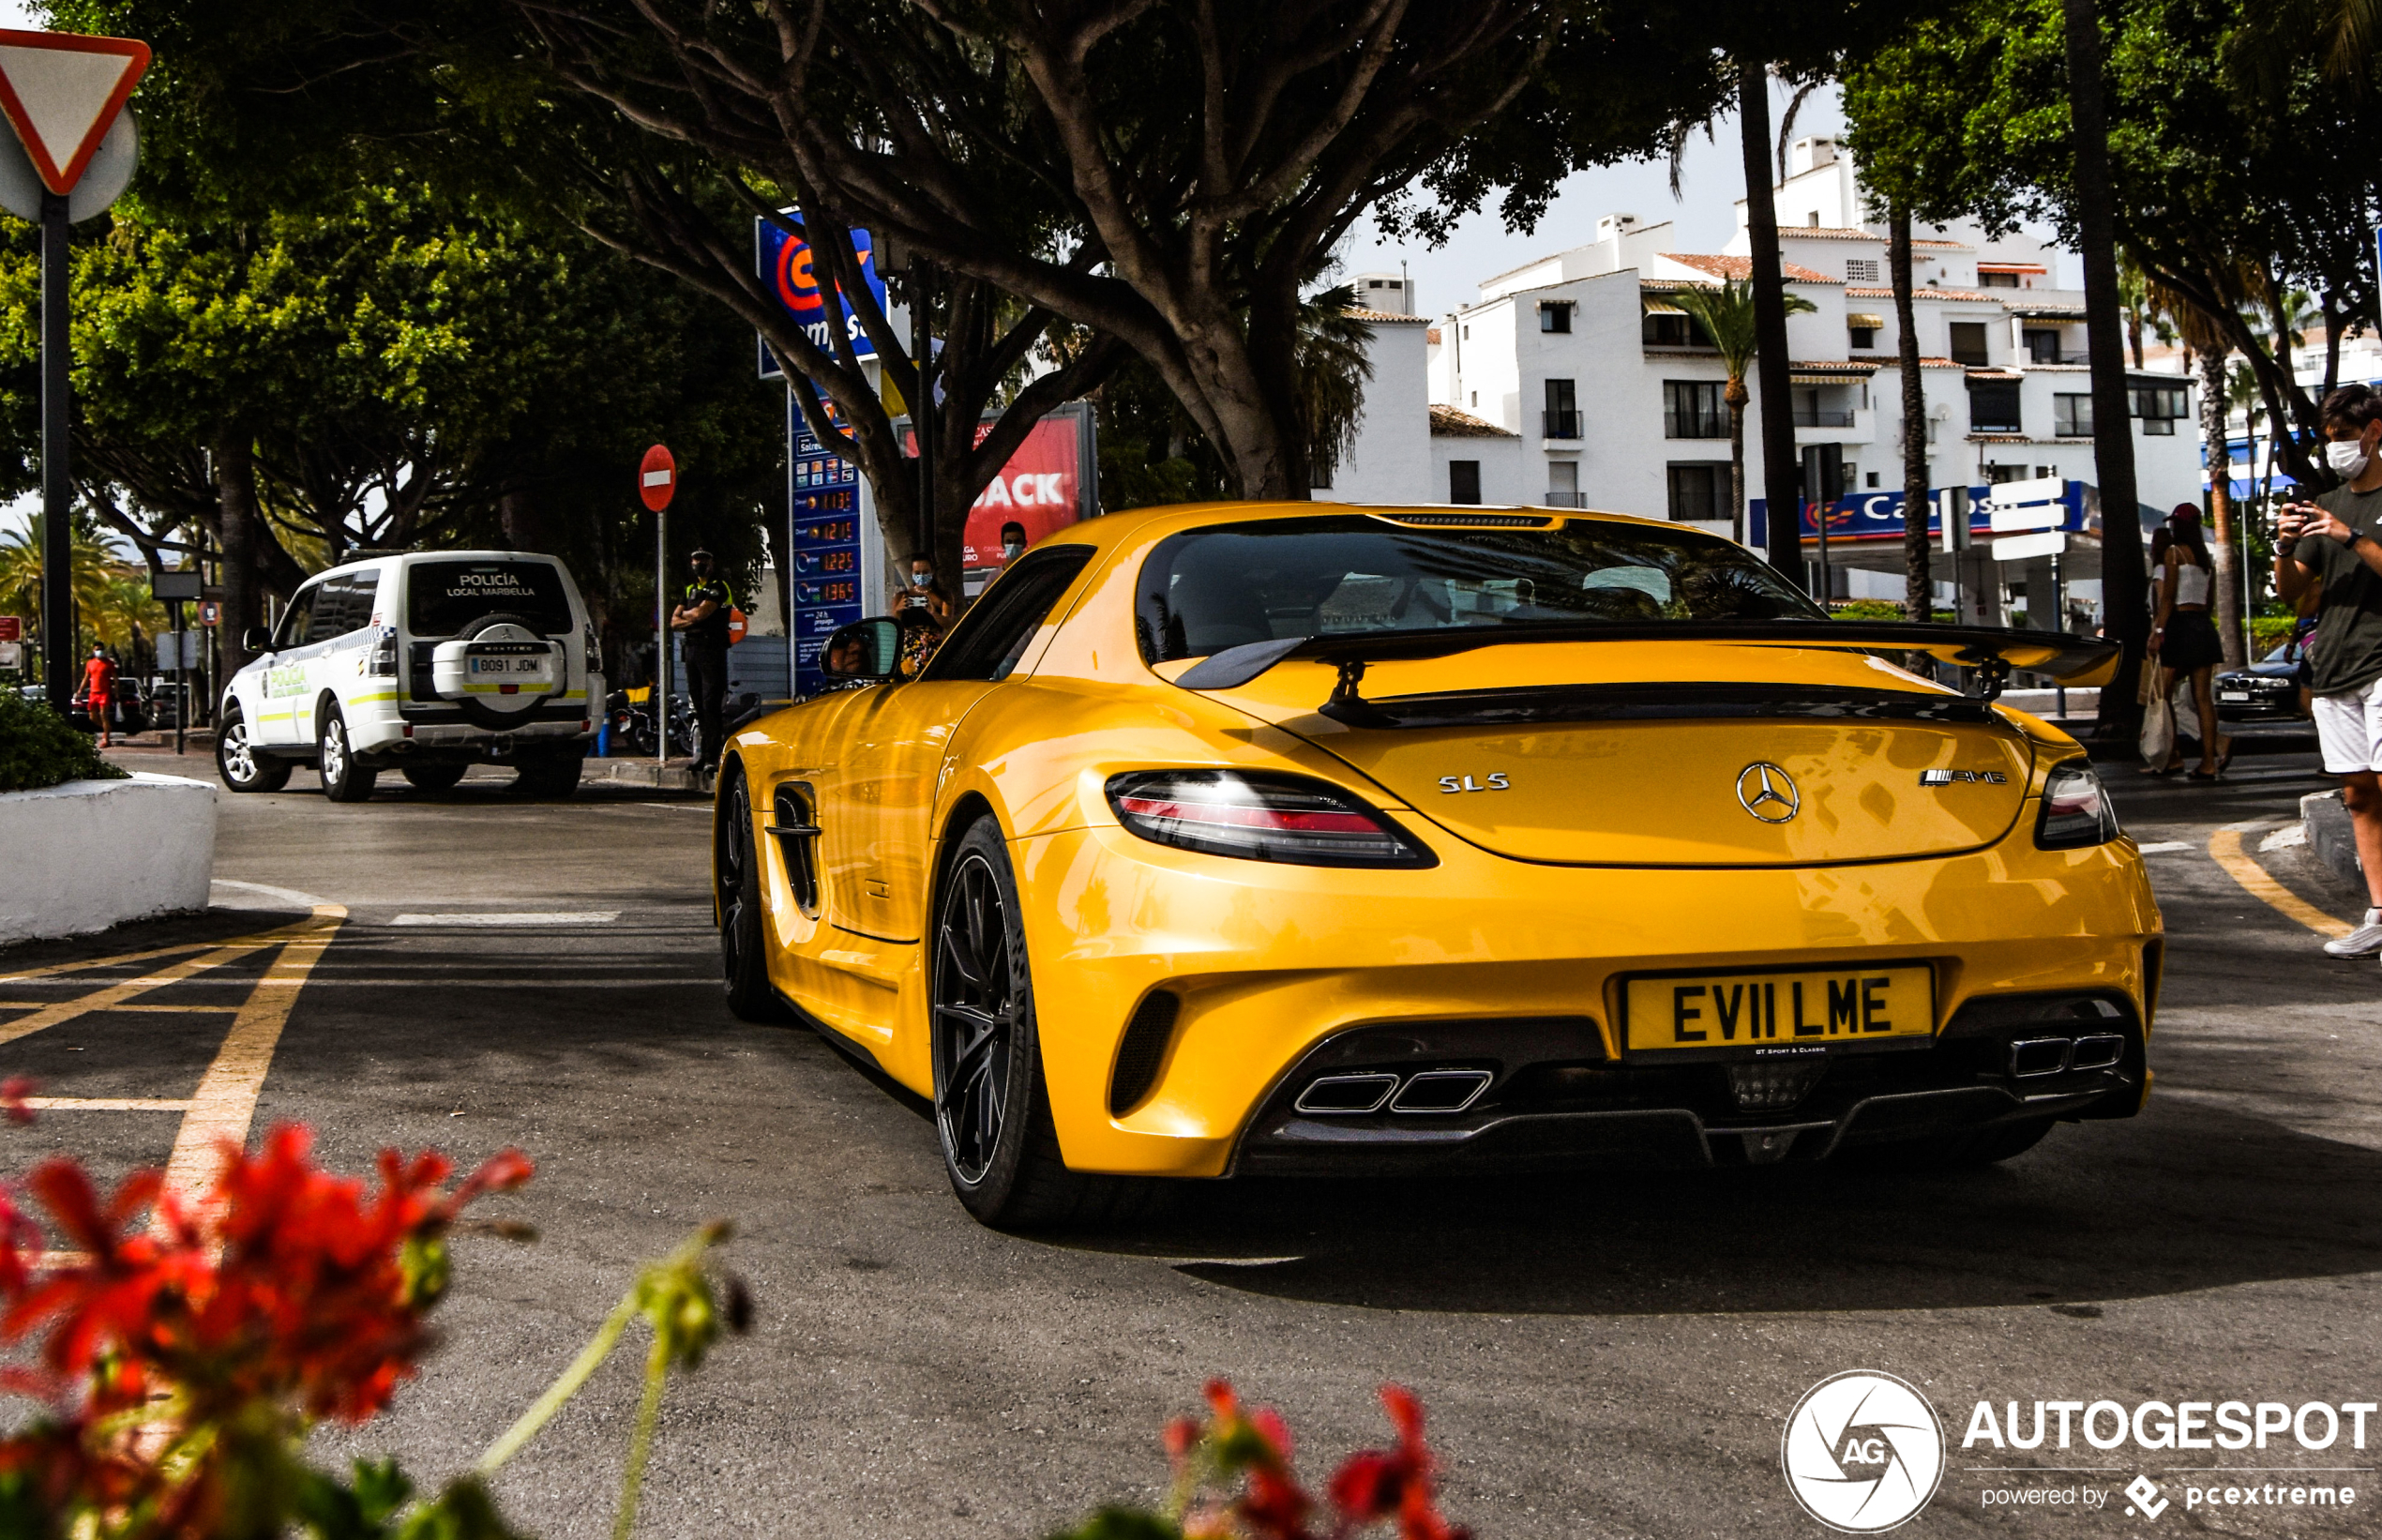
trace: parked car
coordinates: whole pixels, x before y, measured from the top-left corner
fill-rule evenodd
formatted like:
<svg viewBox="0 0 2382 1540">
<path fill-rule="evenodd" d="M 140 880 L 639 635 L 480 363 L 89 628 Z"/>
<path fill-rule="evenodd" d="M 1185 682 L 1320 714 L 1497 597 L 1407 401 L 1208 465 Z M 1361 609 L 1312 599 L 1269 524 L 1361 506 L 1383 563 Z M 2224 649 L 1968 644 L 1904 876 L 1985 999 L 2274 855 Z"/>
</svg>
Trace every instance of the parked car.
<svg viewBox="0 0 2382 1540">
<path fill-rule="evenodd" d="M 604 687 L 589 612 L 567 569 L 553 556 L 509 551 L 463 551 L 390 555 L 340 566 L 311 580 L 294 595 L 275 627 L 254 627 L 244 640 L 258 657 L 230 679 L 221 702 L 216 754 L 226 786 L 240 793 L 279 790 L 300 762 L 315 766 L 332 801 L 359 801 L 369 795 L 379 772 L 394 769 L 426 791 L 451 788 L 475 762 L 516 765 L 520 789 L 539 795 L 568 795 L 577 786 Z"/>
<path fill-rule="evenodd" d="M 2284 719 L 2303 717 L 2300 699 L 2303 642 L 2295 636 L 2244 669 L 2224 672 L 2217 675 L 2213 688 L 2221 720 Z"/>
<path fill-rule="evenodd" d="M 1010 565 L 913 674 L 888 617 L 837 629 L 821 657 L 829 689 L 731 734 L 718 780 L 714 889 L 730 1009 L 755 1019 L 798 1012 L 931 1106 L 947 1174 L 962 1204 L 994 1225 L 1095 1222 L 1128 1204 L 1136 1178 L 1481 1167 L 1763 1165 L 1864 1151 L 1896 1163 L 1998 1161 L 2028 1150 L 2062 1120 L 2131 1118 L 2141 1107 L 2163 935 L 2142 861 L 2077 741 L 1992 699 L 2013 668 L 2091 684 L 2115 668 L 2114 645 L 2064 633 L 1835 620 L 1738 545 L 1677 524 L 1568 510 L 1251 505 L 1144 508 L 1067 528 Z M 1914 650 L 1977 671 L 1979 693 L 1966 695 L 1879 660 Z"/>
</svg>

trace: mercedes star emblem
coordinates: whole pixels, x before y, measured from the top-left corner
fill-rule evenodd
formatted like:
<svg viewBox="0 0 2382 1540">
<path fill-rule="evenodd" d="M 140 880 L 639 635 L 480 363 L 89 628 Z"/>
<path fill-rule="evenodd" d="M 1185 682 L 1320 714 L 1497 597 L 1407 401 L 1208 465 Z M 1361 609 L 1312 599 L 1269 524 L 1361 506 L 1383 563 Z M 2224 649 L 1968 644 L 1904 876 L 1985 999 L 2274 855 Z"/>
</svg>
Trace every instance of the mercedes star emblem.
<svg viewBox="0 0 2382 1540">
<path fill-rule="evenodd" d="M 1783 823 L 1793 819 L 1800 810 L 1800 796 L 1794 781 L 1780 766 L 1765 762 L 1755 762 L 1741 771 L 1736 782 L 1737 794 L 1742 806 L 1754 817 L 1767 823 Z"/>
</svg>

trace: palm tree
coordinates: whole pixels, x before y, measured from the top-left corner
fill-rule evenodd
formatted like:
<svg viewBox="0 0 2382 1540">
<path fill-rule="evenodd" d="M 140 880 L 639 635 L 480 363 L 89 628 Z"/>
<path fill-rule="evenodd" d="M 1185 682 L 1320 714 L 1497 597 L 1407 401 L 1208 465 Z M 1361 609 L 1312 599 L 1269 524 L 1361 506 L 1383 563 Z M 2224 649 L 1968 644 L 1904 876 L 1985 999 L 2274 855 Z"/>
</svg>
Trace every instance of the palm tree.
<svg viewBox="0 0 2382 1540">
<path fill-rule="evenodd" d="M 0 611 L 26 616 L 45 647 L 54 642 L 71 656 L 76 647 L 69 616 L 54 639 L 41 624 L 43 550 L 40 519 L 35 518 L 22 530 L 0 535 Z M 90 521 L 77 519 L 72 530 L 69 552 L 71 587 L 77 611 L 88 617 L 104 604 L 113 555 Z"/>
<path fill-rule="evenodd" d="M 1307 431 L 1312 469 L 1321 474 L 1309 479 L 1328 487 L 1332 474 L 1351 451 L 1361 420 L 1364 390 L 1375 371 L 1368 351 L 1373 327 L 1350 313 L 1358 309 L 1354 286 L 1345 283 L 1308 295 L 1299 303 L 1295 352 L 1300 415 Z"/>
<path fill-rule="evenodd" d="M 1698 286 L 1675 294 L 1672 301 L 1691 317 L 1719 353 L 1728 377 L 1724 397 L 1730 413 L 1732 518 L 1735 539 L 1741 545 L 1746 537 L 1746 491 L 1744 463 L 1744 414 L 1751 396 L 1744 381 L 1759 351 L 1754 283 L 1731 279 L 1715 286 Z M 1817 307 L 1798 294 L 1783 294 L 1786 315 L 1815 311 Z"/>
</svg>

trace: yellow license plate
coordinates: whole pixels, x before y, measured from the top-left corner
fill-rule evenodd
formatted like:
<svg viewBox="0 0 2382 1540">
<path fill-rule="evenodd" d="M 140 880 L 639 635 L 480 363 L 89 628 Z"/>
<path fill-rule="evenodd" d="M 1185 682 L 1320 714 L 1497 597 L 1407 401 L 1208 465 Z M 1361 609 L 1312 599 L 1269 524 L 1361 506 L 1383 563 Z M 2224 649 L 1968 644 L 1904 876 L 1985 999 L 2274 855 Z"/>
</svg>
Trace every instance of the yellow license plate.
<svg viewBox="0 0 2382 1540">
<path fill-rule="evenodd" d="M 1782 1051 L 1817 1051 L 1867 1046 L 1907 1047 L 1909 1039 L 1931 1038 L 1934 1027 L 1933 972 L 1924 963 L 1865 967 L 1849 966 L 1771 973 L 1648 975 L 1630 978 L 1624 984 L 1624 1047 L 1631 1052 L 1768 1057 Z"/>
</svg>

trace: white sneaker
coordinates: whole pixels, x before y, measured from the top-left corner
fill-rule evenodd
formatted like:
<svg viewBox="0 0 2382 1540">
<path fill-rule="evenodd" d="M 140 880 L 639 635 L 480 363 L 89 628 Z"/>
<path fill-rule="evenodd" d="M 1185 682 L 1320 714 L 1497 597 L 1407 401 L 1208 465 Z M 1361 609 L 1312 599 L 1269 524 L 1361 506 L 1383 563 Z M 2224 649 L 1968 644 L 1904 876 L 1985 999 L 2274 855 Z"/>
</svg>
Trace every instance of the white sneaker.
<svg viewBox="0 0 2382 1540">
<path fill-rule="evenodd" d="M 2325 943 L 2323 949 L 2329 955 L 2338 958 L 2359 958 L 2382 954 L 2382 909 L 2369 909 L 2365 914 L 2364 923 L 2345 936 Z"/>
</svg>

